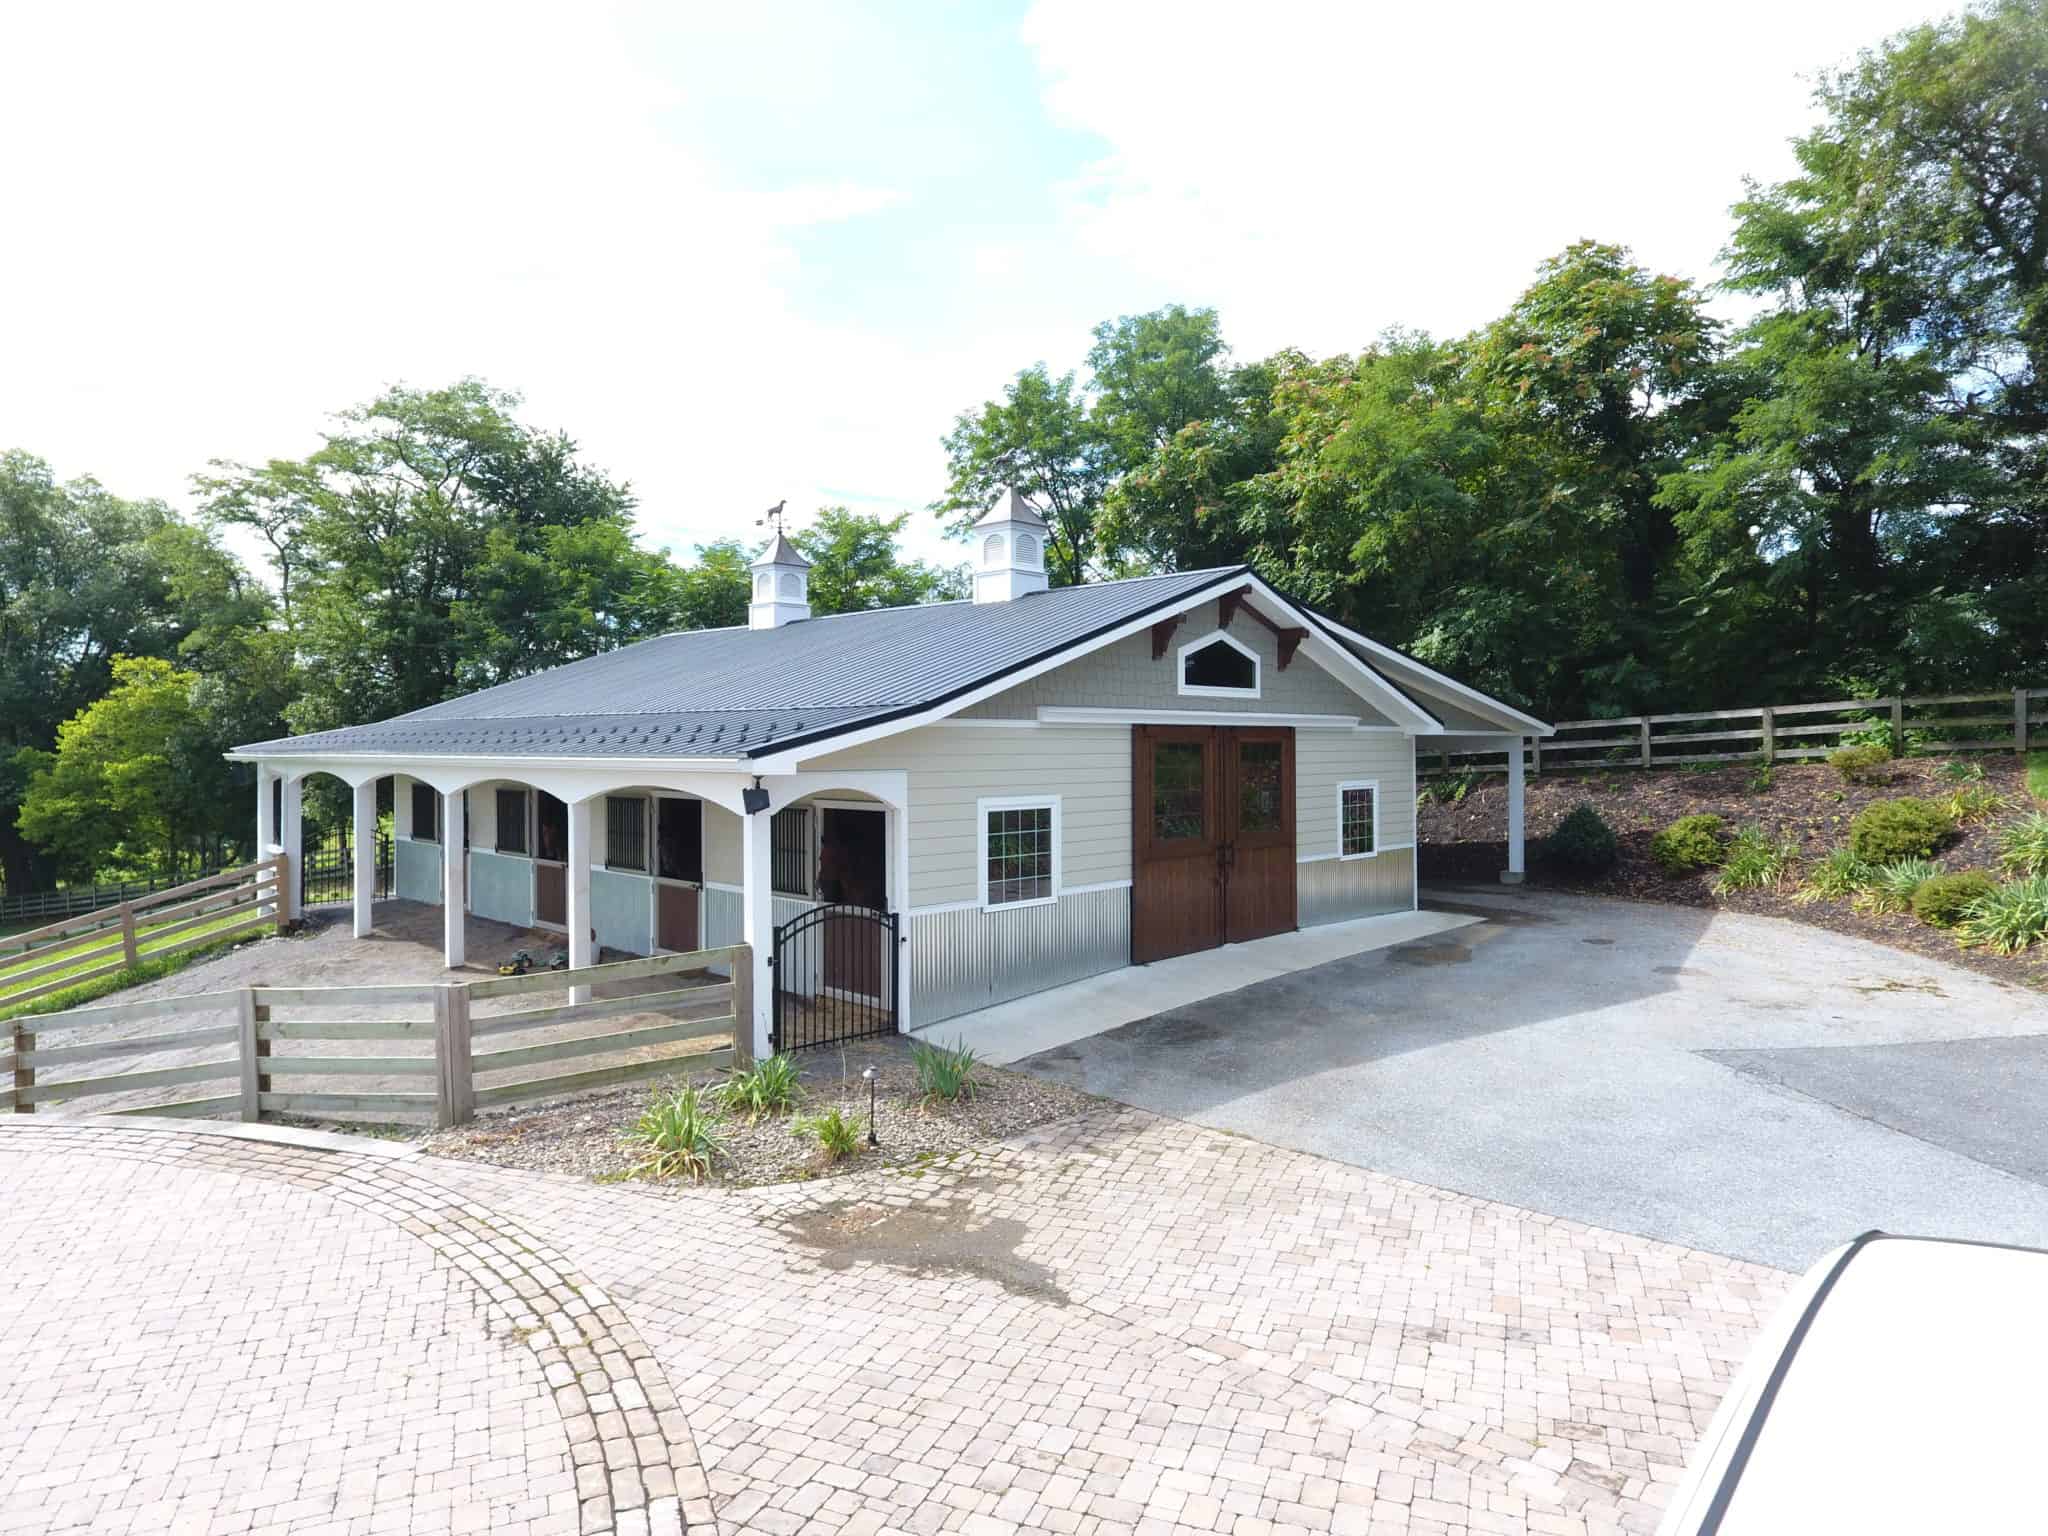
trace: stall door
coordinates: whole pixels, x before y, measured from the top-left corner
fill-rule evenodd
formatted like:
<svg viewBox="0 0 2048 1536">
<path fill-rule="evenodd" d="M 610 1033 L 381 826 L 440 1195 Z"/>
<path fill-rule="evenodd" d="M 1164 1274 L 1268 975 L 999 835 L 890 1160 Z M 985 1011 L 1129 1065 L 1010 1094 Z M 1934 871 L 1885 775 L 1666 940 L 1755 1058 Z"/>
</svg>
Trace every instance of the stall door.
<svg viewBox="0 0 2048 1536">
<path fill-rule="evenodd" d="M 1288 930 L 1295 926 L 1295 826 L 1293 736 L 1289 729 L 1176 726 L 1134 727 L 1134 854 L 1132 958 L 1138 964 Z"/>
<path fill-rule="evenodd" d="M 1134 879 L 1132 925 L 1132 959 L 1140 964 L 1214 946 L 1221 941 L 1221 833 L 1218 736 L 1208 727 L 1134 726 Z"/>
<path fill-rule="evenodd" d="M 828 903 L 882 912 L 888 907 L 887 821 L 885 812 L 828 807 L 822 809 L 818 893 Z M 853 997 L 881 998 L 889 939 L 886 930 L 864 914 L 829 917 L 823 924 L 823 982 L 828 990 Z"/>
<path fill-rule="evenodd" d="M 655 941 L 657 948 L 678 952 L 693 951 L 699 947 L 702 864 L 702 802 L 692 799 L 657 797 L 655 835 Z"/>
</svg>

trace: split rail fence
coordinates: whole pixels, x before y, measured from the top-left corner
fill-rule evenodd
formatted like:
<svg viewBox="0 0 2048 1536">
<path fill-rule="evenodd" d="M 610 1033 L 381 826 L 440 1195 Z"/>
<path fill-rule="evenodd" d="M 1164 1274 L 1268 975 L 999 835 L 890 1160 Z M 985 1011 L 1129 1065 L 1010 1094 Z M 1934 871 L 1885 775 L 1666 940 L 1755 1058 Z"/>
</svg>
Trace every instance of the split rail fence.
<svg viewBox="0 0 2048 1536">
<path fill-rule="evenodd" d="M 224 872 L 220 866 L 198 868 L 183 879 L 160 878 L 112 883 L 91 882 L 12 894 L 0 894 L 0 924 L 37 919 L 69 917 L 125 901 L 158 893 L 170 887 Z"/>
<path fill-rule="evenodd" d="M 1531 739 L 1529 767 L 1532 772 L 1756 761 L 1821 759 L 1839 747 L 1845 737 L 1882 732 L 1897 755 L 2027 751 L 2030 745 L 2048 746 L 2048 689 L 2018 688 L 1998 693 L 1897 696 L 1556 722 L 1554 737 Z M 1433 754 L 1423 742 L 1422 771 L 1505 771 L 1504 751 Z"/>
<path fill-rule="evenodd" d="M 144 960 L 156 959 L 285 924 L 285 909 L 279 899 L 288 866 L 281 855 L 0 939 L 0 1006 L 11 1006 L 131 969 Z"/>
<path fill-rule="evenodd" d="M 448 1126 L 468 1122 L 479 1108 L 514 1105 L 657 1076 L 747 1064 L 751 1052 L 750 949 L 741 945 L 568 970 L 456 983 L 295 988 L 262 986 L 24 1017 L 0 1027 L 0 1108 L 22 1113 L 60 1106 L 94 1112 L 263 1120 L 277 1115 Z M 132 1104 L 135 1095 L 211 1084 L 205 1096 Z M 161 1023 L 174 1027 L 115 1038 L 109 1031 Z M 681 982 L 655 990 L 621 990 L 652 978 Z M 574 989 L 565 1003 L 527 1001 Z M 694 975 L 714 968 L 725 968 L 731 979 Z"/>
</svg>

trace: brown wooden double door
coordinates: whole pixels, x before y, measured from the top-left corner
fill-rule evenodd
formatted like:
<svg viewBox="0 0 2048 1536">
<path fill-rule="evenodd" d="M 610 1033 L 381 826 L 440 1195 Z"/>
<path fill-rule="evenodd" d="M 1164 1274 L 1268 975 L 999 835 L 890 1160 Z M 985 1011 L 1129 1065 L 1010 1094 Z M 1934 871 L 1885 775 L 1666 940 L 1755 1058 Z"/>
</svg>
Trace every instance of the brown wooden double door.
<svg viewBox="0 0 2048 1536">
<path fill-rule="evenodd" d="M 1294 734 L 1289 727 L 1136 726 L 1134 730 L 1134 856 L 1132 958 L 1138 964 L 1289 930 L 1296 926 Z"/>
</svg>

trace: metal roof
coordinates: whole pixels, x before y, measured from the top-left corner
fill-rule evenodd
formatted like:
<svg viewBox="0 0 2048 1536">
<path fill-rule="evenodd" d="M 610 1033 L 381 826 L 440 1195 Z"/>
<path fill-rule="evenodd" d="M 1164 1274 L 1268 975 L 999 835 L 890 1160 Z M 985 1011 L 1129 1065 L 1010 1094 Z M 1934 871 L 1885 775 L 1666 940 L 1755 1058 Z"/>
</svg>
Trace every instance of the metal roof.
<svg viewBox="0 0 2048 1536">
<path fill-rule="evenodd" d="M 768 629 L 732 628 L 665 635 L 372 724 L 254 743 L 236 750 L 257 755 L 371 755 L 523 757 L 718 757 L 749 755 L 937 704 L 1180 600 L 1248 574 L 1238 566 L 1052 589 L 997 603 L 952 602 L 811 618 Z"/>
</svg>

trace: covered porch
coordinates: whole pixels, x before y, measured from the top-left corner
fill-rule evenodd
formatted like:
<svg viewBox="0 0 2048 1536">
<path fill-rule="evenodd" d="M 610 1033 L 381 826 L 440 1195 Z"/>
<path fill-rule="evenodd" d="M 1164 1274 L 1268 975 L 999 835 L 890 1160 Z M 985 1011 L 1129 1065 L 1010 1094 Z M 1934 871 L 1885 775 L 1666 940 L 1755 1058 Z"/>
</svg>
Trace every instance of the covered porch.
<svg viewBox="0 0 2048 1536">
<path fill-rule="evenodd" d="M 394 814 L 393 895 L 442 908 L 442 959 L 449 970 L 467 963 L 471 918 L 560 936 L 571 970 L 594 965 L 602 949 L 635 956 L 748 944 L 753 963 L 753 1048 L 759 1057 L 770 1053 L 775 990 L 772 966 L 775 927 L 826 901 L 848 901 L 901 914 L 908 899 L 908 795 L 903 772 L 748 773 L 651 763 L 558 767 L 519 762 L 338 761 L 308 755 L 304 760 L 267 756 L 257 760 L 257 842 L 265 854 L 289 860 L 289 916 L 297 917 L 304 852 L 303 786 L 313 774 L 330 774 L 350 787 L 353 806 L 352 931 L 363 939 L 376 931 L 379 784 L 388 781 Z"/>
<path fill-rule="evenodd" d="M 1542 737 L 1497 733 L 1463 732 L 1416 737 L 1416 782 L 1418 793 L 1431 774 L 1449 772 L 1464 766 L 1492 772 L 1496 755 L 1507 779 L 1506 862 L 1498 875 L 1502 884 L 1522 884 L 1526 875 L 1525 822 L 1525 762 L 1531 750 L 1540 752 Z"/>
</svg>

